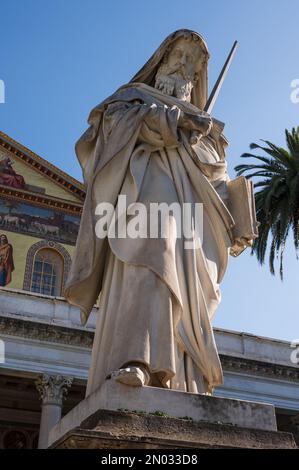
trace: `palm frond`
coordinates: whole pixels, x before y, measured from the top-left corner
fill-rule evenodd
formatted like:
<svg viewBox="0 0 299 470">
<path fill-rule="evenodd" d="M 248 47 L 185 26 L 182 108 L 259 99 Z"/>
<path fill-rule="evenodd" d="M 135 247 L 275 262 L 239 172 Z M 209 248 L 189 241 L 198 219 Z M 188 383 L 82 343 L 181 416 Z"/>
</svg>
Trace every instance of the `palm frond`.
<svg viewBox="0 0 299 470">
<path fill-rule="evenodd" d="M 260 223 L 259 236 L 254 242 L 252 248 L 252 254 L 255 254 L 260 264 L 264 264 L 268 244 L 269 242 L 269 266 L 271 274 L 275 274 L 275 259 L 280 258 L 279 269 L 280 276 L 283 280 L 283 261 L 286 242 L 291 227 L 295 249 L 299 251 L 299 126 L 289 131 L 285 129 L 286 148 L 279 147 L 267 140 L 262 140 L 263 144 L 251 143 L 250 150 L 262 150 L 265 154 L 243 153 L 240 158 L 251 159 L 251 162 L 239 164 L 234 168 L 238 176 L 243 175 L 249 179 L 257 179 L 254 185 L 255 189 L 259 188 L 259 191 L 255 192 L 255 199 L 257 218 Z"/>
</svg>

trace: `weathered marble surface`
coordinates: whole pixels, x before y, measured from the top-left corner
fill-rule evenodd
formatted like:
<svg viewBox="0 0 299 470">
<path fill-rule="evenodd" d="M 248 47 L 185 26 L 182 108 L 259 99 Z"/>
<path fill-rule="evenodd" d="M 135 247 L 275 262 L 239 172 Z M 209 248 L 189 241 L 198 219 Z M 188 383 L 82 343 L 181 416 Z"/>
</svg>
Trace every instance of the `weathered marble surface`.
<svg viewBox="0 0 299 470">
<path fill-rule="evenodd" d="M 171 417 L 181 418 L 186 417 L 190 418 L 195 422 L 202 422 L 217 423 L 267 431 L 277 431 L 274 407 L 272 405 L 229 399 L 220 398 L 152 387 L 132 387 L 121 384 L 113 380 L 107 380 L 101 388 L 82 401 L 55 426 L 50 433 L 49 445 L 51 444 L 76 427 L 80 427 L 82 422 L 100 410 L 136 410 L 151 413 L 159 412 Z"/>
<path fill-rule="evenodd" d="M 83 422 L 80 426 L 62 436 L 54 444 L 50 448 L 87 449 L 142 449 L 215 448 L 290 449 L 296 448 L 293 437 L 290 433 L 243 428 L 226 424 L 219 424 L 203 422 L 193 422 L 189 420 L 125 412 L 100 410 Z"/>
<path fill-rule="evenodd" d="M 73 305 L 80 307 L 83 325 L 87 321 L 91 310 L 100 295 L 99 305 L 101 312 L 97 323 L 86 395 L 90 395 L 102 385 L 110 373 L 123 384 L 156 386 L 195 393 L 210 393 L 223 383 L 223 374 L 211 322 L 221 298 L 220 284 L 226 271 L 230 249 L 237 244 L 233 229 L 237 221 L 236 215 L 232 216 L 229 207 L 233 207 L 227 188 L 229 181 L 225 156 L 227 141 L 222 133 L 224 125 L 204 111 L 208 98 L 208 48 L 203 38 L 194 31 L 183 29 L 170 34 L 133 79 L 93 109 L 88 120 L 90 126 L 76 144 L 76 153 L 82 168 L 87 190 L 76 247 L 65 291 L 65 298 Z M 170 214 L 163 218 L 163 232 L 168 236 L 157 235 L 151 236 L 147 221 L 153 204 L 164 204 L 181 208 L 186 204 L 193 210 L 196 204 L 202 204 L 203 212 L 200 230 L 192 214 L 193 228 L 186 235 L 186 228 Z M 141 227 L 138 236 L 128 235 L 126 228 L 132 221 L 132 210 L 139 212 L 141 205 L 147 213 L 138 220 Z M 98 219 L 103 207 L 109 204 L 116 212 L 104 218 Z M 242 222 L 237 239 L 248 233 Z M 151 227 L 161 225 L 157 217 Z M 124 208 L 120 202 L 119 196 L 125 197 Z"/>
</svg>

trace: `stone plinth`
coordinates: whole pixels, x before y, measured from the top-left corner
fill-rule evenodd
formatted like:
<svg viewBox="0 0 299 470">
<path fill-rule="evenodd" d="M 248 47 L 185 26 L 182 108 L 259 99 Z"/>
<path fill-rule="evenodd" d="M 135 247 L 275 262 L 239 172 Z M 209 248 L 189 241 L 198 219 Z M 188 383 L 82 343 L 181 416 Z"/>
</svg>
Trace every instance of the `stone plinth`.
<svg viewBox="0 0 299 470">
<path fill-rule="evenodd" d="M 152 387 L 129 387 L 109 380 L 97 391 L 81 402 L 51 430 L 48 444 L 52 447 L 97 448 L 139 448 L 224 447 L 271 448 L 293 448 L 295 444 L 291 434 L 277 432 L 274 407 L 271 405 L 239 400 L 219 398 Z"/>
<path fill-rule="evenodd" d="M 63 435 L 49 447 L 54 448 L 81 449 L 166 449 L 195 448 L 199 449 L 208 448 L 287 449 L 296 448 L 292 434 L 283 432 L 269 431 L 241 428 L 237 426 L 202 422 L 194 422 L 177 418 L 163 417 L 126 412 L 103 410 L 99 410 L 77 427 Z M 55 441 L 55 432 L 51 436 Z"/>
</svg>

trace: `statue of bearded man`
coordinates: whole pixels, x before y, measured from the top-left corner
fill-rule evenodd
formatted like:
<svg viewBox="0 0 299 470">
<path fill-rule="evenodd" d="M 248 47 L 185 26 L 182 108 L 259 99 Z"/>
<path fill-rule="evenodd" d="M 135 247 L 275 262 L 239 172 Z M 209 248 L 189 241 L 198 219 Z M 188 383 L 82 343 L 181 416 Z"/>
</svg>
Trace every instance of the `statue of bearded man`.
<svg viewBox="0 0 299 470">
<path fill-rule="evenodd" d="M 228 179 L 224 150 L 227 143 L 218 122 L 202 111 L 207 101 L 207 64 L 209 56 L 207 46 L 203 38 L 194 31 L 180 30 L 169 36 L 132 80 L 92 110 L 89 119 L 90 127 L 76 144 L 76 152 L 83 170 L 87 191 L 73 263 L 65 291 L 66 300 L 80 308 L 83 324 L 87 321 L 89 313 L 100 295 L 98 316 L 87 388 L 87 397 L 110 378 L 131 386 L 148 385 L 198 393 L 209 393 L 223 382 L 222 370 L 216 347 L 211 321 L 220 300 L 219 285 L 226 270 L 229 250 L 234 241 L 232 231 L 234 221 L 226 205 Z M 178 238 L 174 219 L 171 215 L 166 221 L 168 238 L 150 238 L 110 237 L 108 228 L 106 237 L 96 237 L 95 230 L 97 221 L 96 206 L 107 201 L 117 208 L 119 195 L 125 195 L 127 205 L 141 203 L 148 207 L 152 203 L 203 203 L 203 237 L 201 245 L 194 250 L 184 249 L 184 236 Z"/>
</svg>

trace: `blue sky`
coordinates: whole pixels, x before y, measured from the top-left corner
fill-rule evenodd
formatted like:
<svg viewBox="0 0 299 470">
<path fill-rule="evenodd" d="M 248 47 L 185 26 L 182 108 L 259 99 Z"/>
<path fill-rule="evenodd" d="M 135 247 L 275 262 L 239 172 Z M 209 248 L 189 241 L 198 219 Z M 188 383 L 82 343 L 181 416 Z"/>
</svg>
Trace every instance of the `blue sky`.
<svg viewBox="0 0 299 470">
<path fill-rule="evenodd" d="M 188 28 L 198 31 L 206 38 L 211 56 L 209 67 L 210 89 L 214 83 L 235 38 L 239 41 L 239 48 L 212 115 L 226 123 L 225 133 L 230 142 L 227 157 L 231 177 L 235 165 L 240 163 L 239 155 L 248 150 L 249 143 L 262 138 L 270 140 L 280 145 L 284 145 L 284 129 L 299 125 L 299 105 L 290 101 L 291 81 L 299 77 L 298 0 L 252 0 L 248 2 L 238 0 L 187 0 L 183 1 L 173 0 L 112 0 L 108 2 L 99 0 L 1 0 L 1 58 L 0 77 L 6 84 L 6 104 L 0 104 L 0 129 L 75 177 L 81 180 L 81 172 L 74 154 L 74 143 L 86 128 L 86 119 L 91 108 L 131 78 L 150 56 L 166 35 L 177 29 Z M 267 265 L 260 267 L 255 258 L 246 252 L 236 259 L 232 259 L 222 287 L 222 303 L 213 322 L 215 326 L 267 336 L 291 340 L 299 337 L 298 281 L 299 265 L 290 243 L 285 258 L 285 279 L 283 283 L 278 278 L 270 275 Z"/>
</svg>

